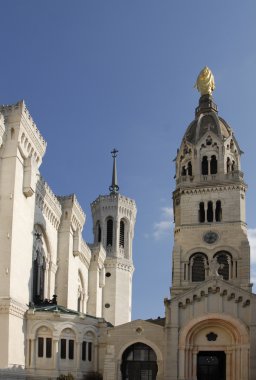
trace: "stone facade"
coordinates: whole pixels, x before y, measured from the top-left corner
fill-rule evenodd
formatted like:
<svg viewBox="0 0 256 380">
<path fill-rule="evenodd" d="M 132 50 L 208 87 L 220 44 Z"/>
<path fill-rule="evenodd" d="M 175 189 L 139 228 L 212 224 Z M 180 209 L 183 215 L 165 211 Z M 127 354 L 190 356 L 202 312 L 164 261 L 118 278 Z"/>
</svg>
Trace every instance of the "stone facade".
<svg viewBox="0 0 256 380">
<path fill-rule="evenodd" d="M 241 151 L 230 126 L 220 116 L 211 95 L 205 94 L 200 98 L 194 119 L 186 131 L 176 158 L 176 187 L 173 193 L 173 204 L 175 223 L 172 262 L 172 285 L 169 299 L 165 299 L 165 318 L 131 321 L 132 276 L 133 272 L 132 245 L 136 215 L 136 202 L 118 193 L 116 172 L 116 149 L 112 152 L 114 160 L 112 184 L 109 195 L 100 195 L 91 205 L 94 239 L 93 244 L 88 244 L 81 238 L 86 217 L 75 195 L 57 197 L 40 175 L 39 169 L 47 145 L 35 125 L 23 102 L 0 108 L 0 240 L 1 247 L 0 266 L 0 339 L 7 344 L 0 344 L 0 377 L 6 379 L 55 379 L 62 374 L 70 373 L 77 379 L 83 379 L 87 373 L 100 372 L 105 380 L 214 380 L 256 380 L 256 296 L 251 292 L 250 273 L 250 256 L 245 213 L 245 195 L 247 187 L 241 169 Z"/>
<path fill-rule="evenodd" d="M 81 379 L 86 372 L 98 370 L 97 340 L 104 320 L 113 325 L 130 322 L 131 316 L 131 296 L 133 267 L 132 254 L 133 233 L 136 216 L 136 206 L 134 201 L 118 193 L 101 196 L 92 203 L 92 210 L 94 221 L 94 244 L 88 244 L 83 240 L 82 233 L 85 221 L 85 215 L 75 195 L 56 196 L 41 176 L 39 170 L 46 148 L 46 144 L 27 109 L 23 101 L 13 105 L 0 107 L 0 244 L 1 248 L 0 263 L 0 335 L 2 344 L 0 346 L 0 375 L 4 378 L 30 377 L 55 378 L 62 373 L 71 373 Z M 112 226 L 106 229 L 107 223 L 111 218 Z M 101 228 L 102 241 L 98 235 Z"/>
<path fill-rule="evenodd" d="M 146 372 L 149 379 L 188 380 L 251 380 L 256 379 L 255 321 L 256 296 L 251 292 L 250 273 L 250 249 L 248 241 L 245 214 L 245 194 L 247 187 L 244 181 L 240 163 L 241 151 L 232 130 L 225 120 L 219 117 L 217 107 L 210 94 L 205 94 L 200 98 L 193 122 L 187 128 L 176 157 L 176 187 L 173 193 L 173 204 L 175 224 L 172 263 L 172 285 L 169 299 L 165 299 L 165 318 L 162 324 L 155 321 L 136 321 L 120 326 L 108 329 L 106 334 L 105 369 L 104 375 L 106 379 L 143 379 Z M 151 362 L 138 359 L 138 352 L 145 354 L 148 346 L 155 354 Z"/>
</svg>

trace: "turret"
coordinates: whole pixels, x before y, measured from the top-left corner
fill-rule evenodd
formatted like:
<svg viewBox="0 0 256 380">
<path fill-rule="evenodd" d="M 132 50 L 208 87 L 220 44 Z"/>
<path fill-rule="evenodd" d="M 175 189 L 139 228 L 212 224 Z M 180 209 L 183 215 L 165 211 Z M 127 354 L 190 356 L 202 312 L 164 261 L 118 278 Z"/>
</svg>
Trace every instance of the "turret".
<svg viewBox="0 0 256 380">
<path fill-rule="evenodd" d="M 131 318 L 132 277 L 134 269 L 132 257 L 132 245 L 136 215 L 136 205 L 133 200 L 120 194 L 117 182 L 117 176 L 116 159 L 118 151 L 115 149 L 111 152 L 113 159 L 112 184 L 109 188 L 110 192 L 109 195 L 100 195 L 91 205 L 93 221 L 94 244 L 100 244 L 106 249 L 105 272 L 105 285 L 103 288 L 103 317 L 114 325 L 128 322 Z"/>
</svg>

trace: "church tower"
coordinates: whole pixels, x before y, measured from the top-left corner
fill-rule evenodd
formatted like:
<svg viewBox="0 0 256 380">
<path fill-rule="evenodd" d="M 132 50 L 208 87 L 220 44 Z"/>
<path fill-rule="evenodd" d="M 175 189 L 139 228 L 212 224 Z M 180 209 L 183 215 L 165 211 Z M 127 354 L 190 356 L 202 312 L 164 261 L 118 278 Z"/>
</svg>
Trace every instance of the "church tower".
<svg viewBox="0 0 256 380">
<path fill-rule="evenodd" d="M 246 186 L 241 169 L 240 159 L 242 153 L 232 130 L 226 121 L 218 115 L 218 109 L 212 98 L 212 91 L 214 87 L 213 77 L 209 69 L 205 68 L 198 77 L 197 86 L 200 86 L 201 95 L 198 106 L 195 111 L 195 119 L 191 122 L 186 131 L 176 158 L 176 188 L 173 194 L 173 203 L 175 219 L 175 242 L 173 252 L 173 267 L 172 296 L 176 295 L 187 290 L 208 278 L 214 265 L 218 274 L 225 280 L 246 290 L 250 290 L 250 262 L 245 215 L 245 198 Z M 207 84 L 201 82 L 205 76 Z M 211 88 L 204 88 L 208 83 Z"/>
<path fill-rule="evenodd" d="M 245 194 L 247 186 L 244 181 L 240 160 L 242 152 L 231 128 L 225 120 L 219 116 L 217 106 L 213 101 L 214 79 L 210 70 L 206 66 L 198 76 L 196 86 L 201 93 L 198 106 L 195 111 L 195 118 L 187 128 L 176 157 L 176 187 L 173 193 L 173 204 L 175 220 L 171 298 L 165 299 L 166 325 L 165 380 L 206 380 L 210 379 L 231 380 L 254 380 L 256 376 L 256 312 L 256 296 L 251 292 L 250 275 L 250 250 L 247 235 L 247 228 L 245 216 Z"/>
<path fill-rule="evenodd" d="M 101 244 L 104 248 L 106 252 L 105 269 L 105 278 L 102 296 L 102 315 L 106 320 L 114 325 L 122 324 L 131 321 L 132 276 L 134 269 L 132 257 L 132 245 L 136 215 L 136 206 L 135 201 L 120 194 L 117 179 L 116 159 L 118 151 L 115 149 L 111 152 L 113 160 L 112 184 L 109 188 L 110 192 L 109 195 L 99 196 L 91 205 L 93 221 L 94 244 Z"/>
</svg>

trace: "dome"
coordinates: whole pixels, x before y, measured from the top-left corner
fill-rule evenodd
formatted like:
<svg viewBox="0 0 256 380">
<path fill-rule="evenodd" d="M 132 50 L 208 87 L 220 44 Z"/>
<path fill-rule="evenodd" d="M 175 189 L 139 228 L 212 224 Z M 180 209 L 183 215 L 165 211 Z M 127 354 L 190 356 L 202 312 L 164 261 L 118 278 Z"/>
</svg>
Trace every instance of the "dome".
<svg viewBox="0 0 256 380">
<path fill-rule="evenodd" d="M 196 118 L 191 122 L 186 131 L 184 137 L 185 140 L 193 144 L 197 144 L 198 141 L 208 132 L 212 132 L 217 135 L 220 139 L 225 140 L 233 133 L 227 122 L 222 118 L 218 116 L 217 107 L 215 103 L 213 103 L 211 95 L 203 95 L 199 101 L 199 105 L 196 109 Z"/>
</svg>

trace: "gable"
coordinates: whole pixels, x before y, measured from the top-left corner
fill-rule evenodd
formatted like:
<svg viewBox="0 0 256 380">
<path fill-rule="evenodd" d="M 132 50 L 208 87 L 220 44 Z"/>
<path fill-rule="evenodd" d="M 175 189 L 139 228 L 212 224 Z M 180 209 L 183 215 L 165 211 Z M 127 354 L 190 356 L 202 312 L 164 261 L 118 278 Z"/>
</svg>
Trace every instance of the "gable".
<svg viewBox="0 0 256 380">
<path fill-rule="evenodd" d="M 172 314 L 175 309 L 176 311 L 176 318 L 178 318 L 179 324 L 181 326 L 185 325 L 190 319 L 199 317 L 209 313 L 216 313 L 232 315 L 232 316 L 241 320 L 248 325 L 250 325 L 251 317 L 251 304 L 255 302 L 255 295 L 252 294 L 238 287 L 229 284 L 229 283 L 218 278 L 214 278 L 209 280 L 186 292 L 176 297 L 170 301 L 170 319 L 172 319 Z"/>
</svg>

